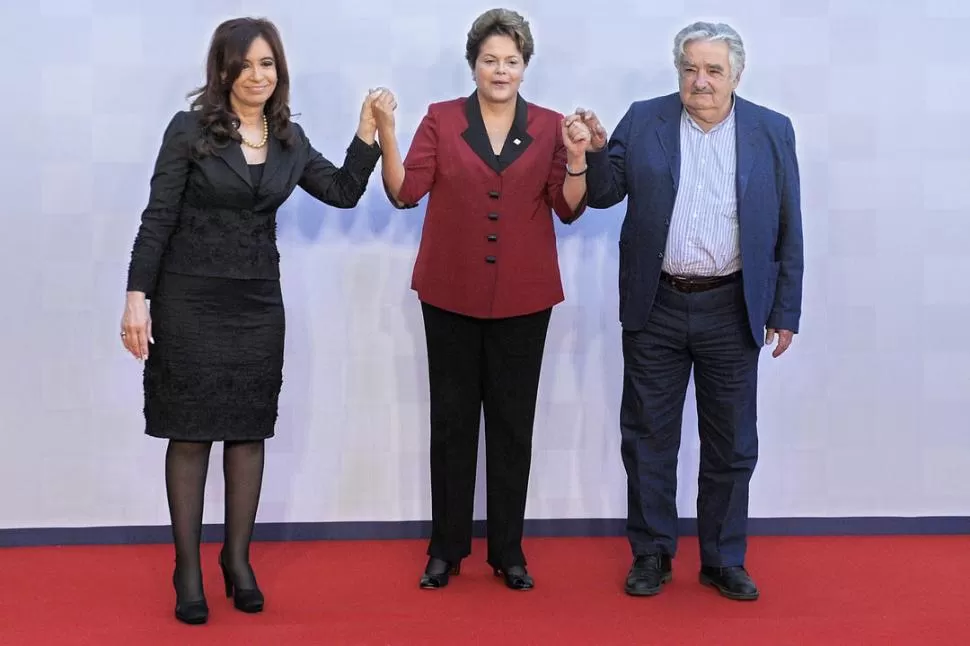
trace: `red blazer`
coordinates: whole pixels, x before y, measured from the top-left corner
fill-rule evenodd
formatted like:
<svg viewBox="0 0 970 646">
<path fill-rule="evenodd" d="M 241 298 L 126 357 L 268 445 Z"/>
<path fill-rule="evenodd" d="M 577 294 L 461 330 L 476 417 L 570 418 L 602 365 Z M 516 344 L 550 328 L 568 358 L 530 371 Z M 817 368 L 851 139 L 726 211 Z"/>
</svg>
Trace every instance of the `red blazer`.
<svg viewBox="0 0 970 646">
<path fill-rule="evenodd" d="M 585 211 L 585 198 L 574 213 L 561 196 L 566 172 L 566 152 L 561 135 L 562 114 L 517 99 L 515 118 L 500 156 L 492 152 L 476 93 L 469 97 L 431 104 L 414 137 L 404 163 L 406 174 L 398 199 L 410 208 L 429 193 L 424 225 L 411 285 L 421 301 L 449 311 L 479 318 L 496 318 L 530 314 L 564 301 L 552 212 L 568 225 Z"/>
</svg>

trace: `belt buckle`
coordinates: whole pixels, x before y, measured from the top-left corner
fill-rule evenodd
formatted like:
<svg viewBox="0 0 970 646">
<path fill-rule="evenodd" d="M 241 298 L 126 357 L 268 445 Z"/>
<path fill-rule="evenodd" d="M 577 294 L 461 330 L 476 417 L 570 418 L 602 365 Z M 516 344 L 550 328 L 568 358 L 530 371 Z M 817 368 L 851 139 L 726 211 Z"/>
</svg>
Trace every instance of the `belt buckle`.
<svg viewBox="0 0 970 646">
<path fill-rule="evenodd" d="M 685 293 L 694 293 L 698 291 L 702 291 L 711 280 L 705 277 L 677 276 L 671 275 L 669 281 L 672 287 L 678 291 Z"/>
<path fill-rule="evenodd" d="M 701 283 L 697 281 L 695 277 L 682 277 L 680 279 L 682 286 L 681 290 L 687 293 L 693 293 L 697 291 L 701 288 Z"/>
<path fill-rule="evenodd" d="M 676 276 L 668 274 L 665 281 L 668 285 L 676 291 L 683 291 L 682 283 L 683 283 L 682 279 Z"/>
</svg>

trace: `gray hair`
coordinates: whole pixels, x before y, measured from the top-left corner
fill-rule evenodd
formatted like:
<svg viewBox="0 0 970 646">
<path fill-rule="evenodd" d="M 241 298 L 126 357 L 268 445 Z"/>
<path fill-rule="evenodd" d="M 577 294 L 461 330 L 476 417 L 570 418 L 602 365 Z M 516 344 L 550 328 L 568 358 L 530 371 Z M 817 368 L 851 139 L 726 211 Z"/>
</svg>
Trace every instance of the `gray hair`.
<svg viewBox="0 0 970 646">
<path fill-rule="evenodd" d="M 732 80 L 736 82 L 745 66 L 745 51 L 743 42 L 738 32 L 728 25 L 723 23 L 695 22 L 682 29 L 674 38 L 674 64 L 679 74 L 682 70 L 686 45 L 694 41 L 724 41 L 728 46 Z"/>
</svg>

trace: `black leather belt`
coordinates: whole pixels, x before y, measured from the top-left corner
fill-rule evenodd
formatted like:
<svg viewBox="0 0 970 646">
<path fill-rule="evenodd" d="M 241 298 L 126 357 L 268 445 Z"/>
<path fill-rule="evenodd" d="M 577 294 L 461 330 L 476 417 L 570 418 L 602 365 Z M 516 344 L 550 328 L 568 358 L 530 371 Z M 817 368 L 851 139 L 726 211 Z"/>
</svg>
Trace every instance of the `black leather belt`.
<svg viewBox="0 0 970 646">
<path fill-rule="evenodd" d="M 702 292 L 714 289 L 738 281 L 742 273 L 738 271 L 731 274 L 724 276 L 705 277 L 701 276 L 673 276 L 665 272 L 661 272 L 661 281 L 678 291 L 686 293 Z"/>
</svg>

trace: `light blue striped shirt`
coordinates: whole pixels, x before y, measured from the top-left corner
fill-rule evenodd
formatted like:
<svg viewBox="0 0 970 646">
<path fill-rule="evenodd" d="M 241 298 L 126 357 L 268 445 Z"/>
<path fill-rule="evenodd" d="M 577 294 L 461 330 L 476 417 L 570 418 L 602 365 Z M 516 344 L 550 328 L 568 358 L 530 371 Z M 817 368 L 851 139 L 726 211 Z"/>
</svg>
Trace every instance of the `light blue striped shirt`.
<svg viewBox="0 0 970 646">
<path fill-rule="evenodd" d="M 735 116 L 733 106 L 729 116 L 706 133 L 698 126 L 685 110 L 682 115 L 680 127 L 680 179 L 670 224 L 662 270 L 674 276 L 721 276 L 730 274 L 741 269 L 739 230 L 736 191 L 736 135 Z"/>
</svg>

